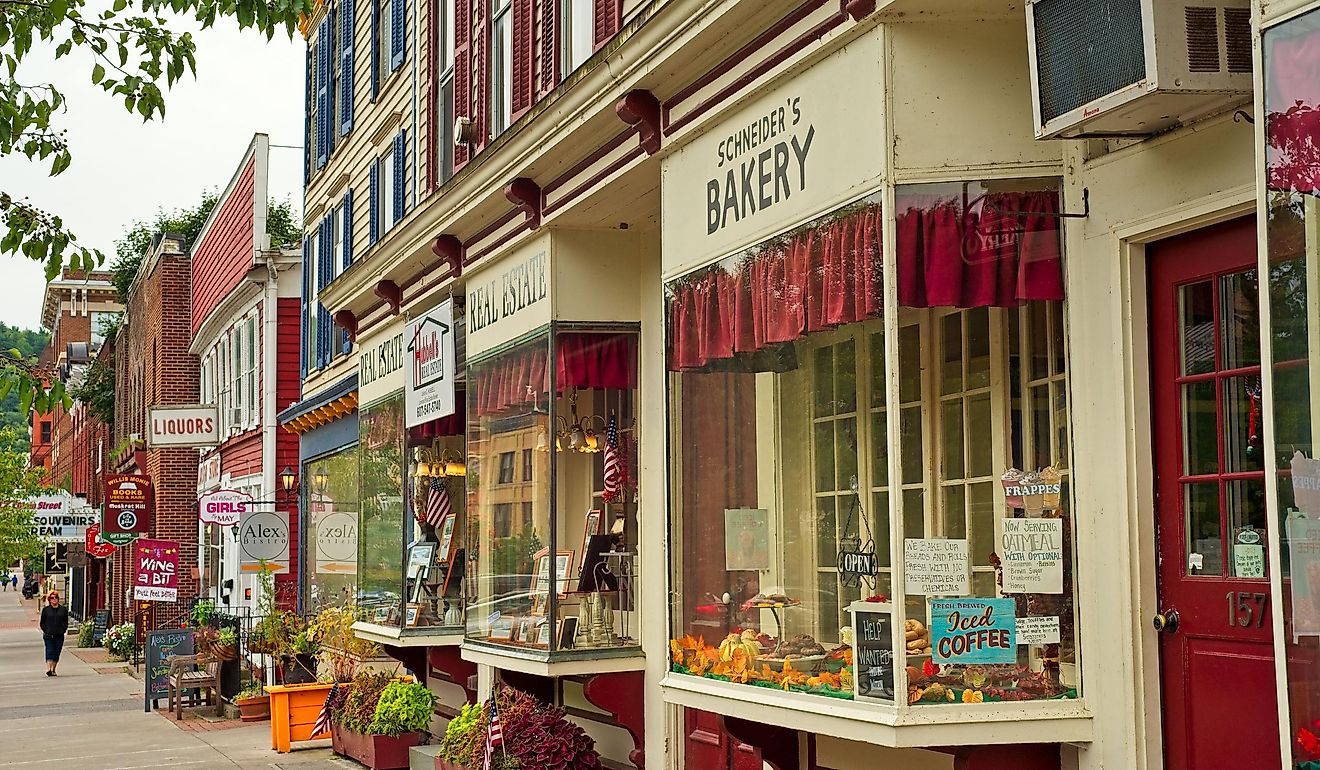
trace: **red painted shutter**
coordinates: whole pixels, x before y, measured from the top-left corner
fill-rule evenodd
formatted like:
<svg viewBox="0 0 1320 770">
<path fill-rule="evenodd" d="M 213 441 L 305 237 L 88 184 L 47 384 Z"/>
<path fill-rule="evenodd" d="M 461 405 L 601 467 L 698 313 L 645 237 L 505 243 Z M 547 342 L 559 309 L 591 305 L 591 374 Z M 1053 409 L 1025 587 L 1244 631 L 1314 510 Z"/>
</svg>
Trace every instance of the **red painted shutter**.
<svg viewBox="0 0 1320 770">
<path fill-rule="evenodd" d="M 490 115 L 491 105 L 490 70 L 491 28 L 489 3 L 484 0 L 471 1 L 473 23 L 471 45 L 473 88 L 473 119 L 477 129 L 473 154 L 478 153 L 487 146 L 490 140 Z"/>
<path fill-rule="evenodd" d="M 455 18 L 452 22 L 455 26 L 454 112 L 456 117 L 466 117 L 475 120 L 472 95 L 472 66 L 471 43 L 472 21 L 472 0 L 455 0 Z M 471 158 L 469 148 L 456 142 L 454 149 L 454 170 L 462 167 Z M 445 128 L 447 133 L 454 128 L 450 126 Z"/>
<path fill-rule="evenodd" d="M 621 12 L 621 0 L 594 0 L 593 25 L 593 50 L 597 50 L 610 40 L 619 31 Z"/>
<path fill-rule="evenodd" d="M 542 97 L 556 88 L 561 79 L 560 45 L 562 20 L 561 3 L 557 0 L 538 0 L 537 12 L 533 74 L 536 83 L 534 100 Z"/>
<path fill-rule="evenodd" d="M 533 0 L 512 0 L 511 16 L 512 20 L 512 45 L 511 102 L 512 120 L 516 121 L 530 108 L 534 100 L 533 87 L 533 38 L 532 34 L 534 17 Z"/>
</svg>

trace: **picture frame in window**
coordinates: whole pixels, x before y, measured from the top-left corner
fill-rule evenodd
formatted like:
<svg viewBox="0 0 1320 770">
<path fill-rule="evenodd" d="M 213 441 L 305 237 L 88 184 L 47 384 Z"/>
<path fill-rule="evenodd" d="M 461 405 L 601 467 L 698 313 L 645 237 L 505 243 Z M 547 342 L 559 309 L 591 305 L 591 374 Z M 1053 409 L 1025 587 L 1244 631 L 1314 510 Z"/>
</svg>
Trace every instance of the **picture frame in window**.
<svg viewBox="0 0 1320 770">
<path fill-rule="evenodd" d="M 531 584 L 531 593 L 549 592 L 550 570 L 550 557 L 548 548 L 543 548 L 533 555 L 536 567 Z M 563 599 L 568 593 L 566 588 L 570 572 L 575 564 L 574 558 L 575 552 L 571 550 L 560 550 L 555 555 L 555 580 L 558 596 Z"/>
<path fill-rule="evenodd" d="M 456 523 L 456 513 L 447 514 L 437 529 L 438 543 L 435 560 L 439 564 L 449 564 L 453 555 L 453 541 Z"/>
<path fill-rule="evenodd" d="M 502 617 L 496 619 L 490 623 L 489 628 L 488 637 L 493 640 L 497 640 L 508 641 L 513 639 L 515 623 L 512 617 Z"/>
<path fill-rule="evenodd" d="M 415 627 L 419 625 L 421 613 L 421 604 L 411 603 L 407 605 L 405 620 L 406 627 Z"/>
<path fill-rule="evenodd" d="M 574 649 L 576 634 L 579 619 L 575 616 L 568 616 L 558 624 L 557 633 L 557 649 Z"/>
<path fill-rule="evenodd" d="M 533 595 L 533 602 L 531 612 L 532 616 L 545 616 L 548 606 L 548 593 L 538 593 Z"/>
<path fill-rule="evenodd" d="M 604 515 L 602 509 L 591 509 L 587 511 L 584 520 L 584 531 L 582 541 L 582 562 L 579 566 L 579 575 L 585 567 L 589 543 L 592 535 L 602 534 L 602 529 Z"/>
<path fill-rule="evenodd" d="M 377 606 L 374 610 L 372 618 L 372 622 L 379 624 L 383 624 L 388 622 L 389 614 L 390 610 L 389 606 Z"/>
</svg>

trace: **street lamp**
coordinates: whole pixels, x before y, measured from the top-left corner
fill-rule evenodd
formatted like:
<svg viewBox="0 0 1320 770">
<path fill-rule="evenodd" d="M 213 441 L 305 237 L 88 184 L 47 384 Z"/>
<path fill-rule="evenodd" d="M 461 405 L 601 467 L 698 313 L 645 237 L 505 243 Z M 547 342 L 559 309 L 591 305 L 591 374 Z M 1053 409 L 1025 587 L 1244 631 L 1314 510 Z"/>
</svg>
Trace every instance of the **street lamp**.
<svg viewBox="0 0 1320 770">
<path fill-rule="evenodd" d="M 279 473 L 279 479 L 283 490 L 286 496 L 292 495 L 296 489 L 297 483 L 297 476 L 291 467 L 287 466 Z"/>
</svg>

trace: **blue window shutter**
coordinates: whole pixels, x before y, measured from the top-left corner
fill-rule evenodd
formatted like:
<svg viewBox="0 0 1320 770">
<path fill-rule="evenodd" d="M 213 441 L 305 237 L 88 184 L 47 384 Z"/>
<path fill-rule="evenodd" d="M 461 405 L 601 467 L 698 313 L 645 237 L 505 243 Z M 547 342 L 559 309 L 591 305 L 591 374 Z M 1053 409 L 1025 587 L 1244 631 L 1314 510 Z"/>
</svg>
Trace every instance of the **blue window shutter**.
<svg viewBox="0 0 1320 770">
<path fill-rule="evenodd" d="M 394 220 L 396 224 L 403 219 L 405 208 L 405 167 L 406 135 L 405 131 L 401 131 L 396 136 L 394 141 L 393 172 L 394 196 L 393 204 L 394 210 Z"/>
<path fill-rule="evenodd" d="M 369 222 L 368 245 L 373 245 L 379 239 L 379 214 L 380 192 L 379 165 L 374 159 L 371 163 L 369 179 Z"/>
<path fill-rule="evenodd" d="M 340 17 L 340 55 L 341 59 L 339 132 L 341 136 L 349 133 L 353 127 L 354 109 L 354 49 L 355 15 L 354 0 L 342 0 L 339 11 Z"/>
<path fill-rule="evenodd" d="M 398 68 L 403 62 L 405 52 L 406 0 L 393 0 L 391 4 L 391 12 L 392 20 L 390 68 L 391 72 Z"/>
<path fill-rule="evenodd" d="M 303 169 L 304 185 L 309 181 L 312 159 L 312 145 L 313 141 L 310 110 L 305 114 L 304 165 Z M 315 95 L 315 88 L 312 73 L 312 54 L 310 46 L 305 56 L 305 104 L 310 105 Z"/>
<path fill-rule="evenodd" d="M 306 377 L 309 366 L 308 354 L 309 350 L 309 301 L 311 294 L 311 288 L 312 273 L 309 255 L 309 244 L 305 235 L 303 242 L 302 270 L 301 326 L 300 333 L 300 367 L 302 378 Z"/>
<path fill-rule="evenodd" d="M 353 188 L 348 188 L 345 192 L 342 205 L 342 235 L 343 253 L 341 270 L 346 270 L 351 266 L 353 259 Z"/>
<path fill-rule="evenodd" d="M 371 57 L 371 98 L 373 103 L 378 96 L 381 76 L 379 69 L 381 37 L 381 21 L 379 11 L 379 0 L 368 0 L 372 3 L 371 12 Z"/>
<path fill-rule="evenodd" d="M 319 269 L 322 291 L 332 278 L 333 240 L 333 213 L 323 220 L 320 227 L 321 237 L 321 249 Z M 318 309 L 320 321 L 318 325 L 318 350 L 321 366 L 327 365 L 333 356 L 330 346 L 332 327 L 327 308 L 322 304 L 318 302 Z"/>
<path fill-rule="evenodd" d="M 330 26 L 328 17 L 323 19 L 318 29 L 317 58 L 317 169 L 323 167 L 327 161 L 329 152 L 328 129 L 330 117 L 327 113 L 329 109 L 329 67 L 331 40 L 328 31 Z"/>
</svg>

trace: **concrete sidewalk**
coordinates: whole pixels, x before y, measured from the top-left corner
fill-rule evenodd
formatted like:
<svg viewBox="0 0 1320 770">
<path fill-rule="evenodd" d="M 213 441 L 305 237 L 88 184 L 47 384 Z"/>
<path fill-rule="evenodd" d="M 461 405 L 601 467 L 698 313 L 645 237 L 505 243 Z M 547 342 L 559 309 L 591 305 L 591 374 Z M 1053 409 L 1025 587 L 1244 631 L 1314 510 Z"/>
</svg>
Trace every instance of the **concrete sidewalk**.
<svg viewBox="0 0 1320 770">
<path fill-rule="evenodd" d="M 314 742 L 283 756 L 271 750 L 269 722 L 216 731 L 184 731 L 168 715 L 143 712 L 142 682 L 124 673 L 101 674 L 71 653 L 77 637 L 69 635 L 56 678 L 44 676 L 42 639 L 35 623 L 35 603 L 23 608 L 16 594 L 0 592 L 0 767 L 45 770 L 49 768 L 76 768 L 80 770 L 144 770 L 148 768 L 180 767 L 195 770 L 246 768 L 360 768 L 355 763 L 333 757 L 326 741 Z"/>
</svg>

